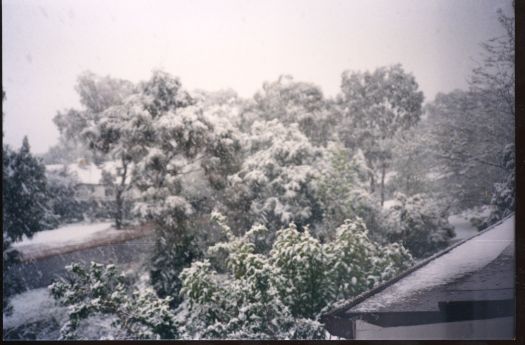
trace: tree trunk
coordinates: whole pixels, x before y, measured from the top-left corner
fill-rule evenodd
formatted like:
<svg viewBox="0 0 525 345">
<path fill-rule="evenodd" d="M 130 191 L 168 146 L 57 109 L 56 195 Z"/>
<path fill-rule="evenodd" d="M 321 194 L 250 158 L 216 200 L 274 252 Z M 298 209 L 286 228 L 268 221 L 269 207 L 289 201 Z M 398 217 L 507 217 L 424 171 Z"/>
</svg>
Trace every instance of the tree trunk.
<svg viewBox="0 0 525 345">
<path fill-rule="evenodd" d="M 380 186 L 381 198 L 381 206 L 383 206 L 384 202 L 384 184 L 386 172 L 386 164 L 383 163 L 381 167 L 382 171 L 381 172 L 381 182 Z"/>
<path fill-rule="evenodd" d="M 116 203 L 115 218 L 115 223 L 116 229 L 120 229 L 122 228 L 123 208 L 123 204 L 122 191 L 118 190 L 116 192 L 116 200 L 115 198 Z"/>
<path fill-rule="evenodd" d="M 375 192 L 375 180 L 374 173 L 372 172 L 369 173 L 370 179 L 370 192 L 373 193 Z"/>
<path fill-rule="evenodd" d="M 116 187 L 116 196 L 115 200 L 116 202 L 115 223 L 116 229 L 122 229 L 123 213 L 123 205 L 124 203 L 123 196 L 126 186 L 126 181 L 128 165 L 128 161 L 122 156 L 122 163 L 123 169 L 122 173 L 120 177 L 120 185 Z"/>
</svg>

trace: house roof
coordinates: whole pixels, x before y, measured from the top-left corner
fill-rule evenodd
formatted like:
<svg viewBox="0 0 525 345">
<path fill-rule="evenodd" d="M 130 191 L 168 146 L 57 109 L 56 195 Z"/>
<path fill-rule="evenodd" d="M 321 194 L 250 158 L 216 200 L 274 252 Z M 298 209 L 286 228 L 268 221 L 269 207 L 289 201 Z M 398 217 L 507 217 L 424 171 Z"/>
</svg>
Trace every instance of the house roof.
<svg viewBox="0 0 525 345">
<path fill-rule="evenodd" d="M 46 165 L 46 171 L 58 171 L 64 168 L 64 165 L 66 165 L 69 172 L 77 176 L 79 184 L 88 184 L 92 185 L 101 184 L 102 170 L 110 171 L 114 173 L 116 170 L 116 162 L 109 161 L 111 162 L 105 162 L 99 165 L 93 163 L 87 162 L 80 162 L 68 164 L 56 164 Z"/>
<path fill-rule="evenodd" d="M 422 262 L 399 276 L 343 304 L 325 315 L 329 317 L 335 315 L 347 318 L 361 314 L 379 313 L 436 312 L 444 309 L 444 304 L 452 305 L 464 302 L 490 303 L 490 301 L 508 301 L 514 298 L 514 214 L 495 225 L 465 240 L 460 242 Z"/>
</svg>

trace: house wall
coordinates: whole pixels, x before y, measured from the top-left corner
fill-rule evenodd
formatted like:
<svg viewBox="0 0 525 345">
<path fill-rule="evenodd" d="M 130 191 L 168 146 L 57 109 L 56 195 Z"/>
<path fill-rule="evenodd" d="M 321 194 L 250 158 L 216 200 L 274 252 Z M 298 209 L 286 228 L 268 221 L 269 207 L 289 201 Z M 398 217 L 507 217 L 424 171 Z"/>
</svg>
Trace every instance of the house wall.
<svg viewBox="0 0 525 345">
<path fill-rule="evenodd" d="M 106 195 L 105 189 L 103 185 L 85 184 L 78 184 L 77 187 L 77 198 L 82 201 L 95 200 L 108 200 L 112 198 Z"/>
<path fill-rule="evenodd" d="M 456 322 L 440 323 L 424 325 L 393 327 L 380 327 L 360 320 L 356 321 L 356 335 L 355 339 L 360 340 L 435 340 L 442 339 L 455 340 L 466 339 L 471 340 L 512 339 L 515 335 L 515 321 L 514 317 L 505 317 L 503 318 L 497 318 L 481 320 L 476 320 Z"/>
</svg>

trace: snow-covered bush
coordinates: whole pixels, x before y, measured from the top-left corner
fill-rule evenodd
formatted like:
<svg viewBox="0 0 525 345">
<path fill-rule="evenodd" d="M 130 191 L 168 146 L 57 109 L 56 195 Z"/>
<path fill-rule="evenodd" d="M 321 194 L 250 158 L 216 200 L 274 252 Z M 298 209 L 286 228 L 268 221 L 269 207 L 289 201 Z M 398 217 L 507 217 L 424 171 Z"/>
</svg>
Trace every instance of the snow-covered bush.
<svg viewBox="0 0 525 345">
<path fill-rule="evenodd" d="M 336 229 L 336 240 L 326 245 L 330 260 L 329 264 L 331 277 L 334 286 L 336 299 L 346 299 L 358 295 L 382 282 L 392 278 L 413 264 L 413 259 L 409 252 L 401 245 L 394 243 L 382 246 L 369 239 L 367 227 L 362 219 L 356 217 L 348 220 Z"/>
<path fill-rule="evenodd" d="M 396 241 L 403 244 L 410 252 L 414 256 L 418 258 L 424 257 L 448 246 L 450 239 L 455 236 L 454 227 L 448 223 L 448 213 L 434 200 L 422 194 L 418 194 L 408 197 L 400 193 L 396 193 L 396 204 L 389 209 L 386 216 L 388 231 L 387 235 L 391 241 Z"/>
<path fill-rule="evenodd" d="M 119 339 L 172 339 L 177 337 L 178 326 L 173 313 L 169 307 L 170 297 L 163 299 L 158 297 L 151 288 L 133 289 L 130 283 L 123 274 L 119 274 L 114 265 L 103 265 L 92 262 L 89 267 L 83 267 L 77 263 L 66 267 L 70 274 L 69 279 L 62 279 L 53 283 L 49 288 L 53 296 L 61 305 L 68 306 L 68 322 L 61 328 L 61 339 L 74 339 L 78 337 L 77 331 L 83 320 L 101 315 L 113 317 L 112 325 L 115 331 L 112 337 Z"/>
<path fill-rule="evenodd" d="M 315 319 L 323 308 L 332 298 L 332 283 L 329 278 L 329 260 L 326 254 L 324 246 L 316 239 L 310 235 L 308 228 L 305 228 L 303 232 L 299 232 L 293 223 L 288 228 L 279 230 L 270 254 L 270 260 L 274 270 L 274 279 L 276 287 L 284 303 L 289 307 L 292 314 L 296 317 Z"/>
</svg>

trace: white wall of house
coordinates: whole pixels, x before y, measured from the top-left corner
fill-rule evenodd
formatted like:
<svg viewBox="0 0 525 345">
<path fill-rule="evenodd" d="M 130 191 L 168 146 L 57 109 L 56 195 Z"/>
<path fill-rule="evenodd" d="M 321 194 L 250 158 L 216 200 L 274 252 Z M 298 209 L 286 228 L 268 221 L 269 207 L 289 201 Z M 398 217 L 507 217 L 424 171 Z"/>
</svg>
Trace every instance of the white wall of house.
<svg viewBox="0 0 525 345">
<path fill-rule="evenodd" d="M 87 184 L 79 184 L 76 191 L 78 200 L 84 201 L 93 200 L 109 200 L 113 198 L 110 196 L 106 195 L 106 190 L 103 185 Z"/>
<path fill-rule="evenodd" d="M 503 318 L 498 318 L 479 320 L 473 320 L 457 322 L 439 323 L 423 325 L 392 327 L 381 327 L 359 320 L 356 323 L 356 340 L 435 340 L 444 339 L 453 340 L 466 339 L 470 340 L 511 339 L 515 336 L 515 322 L 514 317 L 505 317 Z"/>
</svg>

